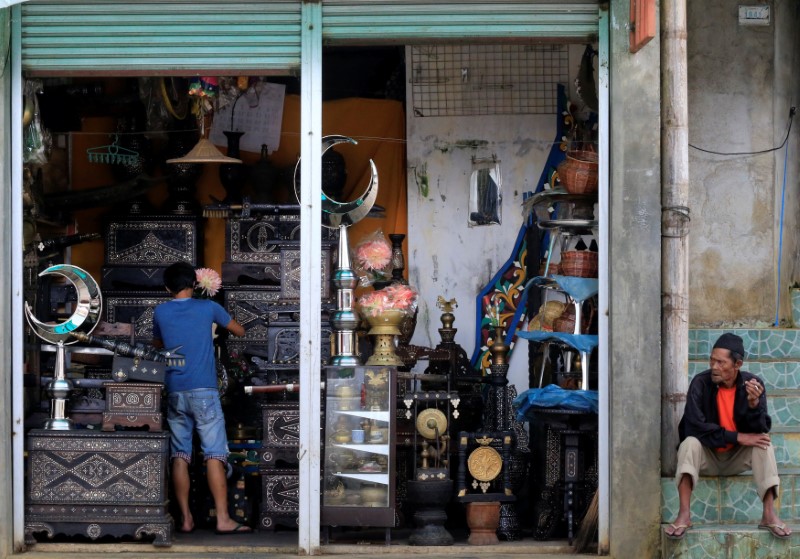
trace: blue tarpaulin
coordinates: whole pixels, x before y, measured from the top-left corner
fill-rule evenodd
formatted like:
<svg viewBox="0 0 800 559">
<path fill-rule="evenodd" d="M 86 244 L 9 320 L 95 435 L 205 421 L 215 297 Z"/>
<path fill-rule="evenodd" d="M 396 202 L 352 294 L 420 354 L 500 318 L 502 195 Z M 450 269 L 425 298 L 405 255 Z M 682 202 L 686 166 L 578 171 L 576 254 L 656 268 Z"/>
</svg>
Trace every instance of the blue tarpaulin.
<svg viewBox="0 0 800 559">
<path fill-rule="evenodd" d="M 558 385 L 552 384 L 541 388 L 534 388 L 526 390 L 513 400 L 513 406 L 517 413 L 517 420 L 523 422 L 528 421 L 533 417 L 528 413 L 535 412 L 536 408 L 552 408 L 597 413 L 599 408 L 597 391 L 587 390 L 570 390 L 562 389 Z"/>
</svg>

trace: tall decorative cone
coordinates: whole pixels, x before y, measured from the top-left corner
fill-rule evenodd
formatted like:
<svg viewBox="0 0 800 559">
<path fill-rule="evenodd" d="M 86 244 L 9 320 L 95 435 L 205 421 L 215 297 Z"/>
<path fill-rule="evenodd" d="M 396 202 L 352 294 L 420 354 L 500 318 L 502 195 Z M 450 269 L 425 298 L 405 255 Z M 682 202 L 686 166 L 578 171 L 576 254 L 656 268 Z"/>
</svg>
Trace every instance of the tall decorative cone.
<svg viewBox="0 0 800 559">
<path fill-rule="evenodd" d="M 359 279 L 350 266 L 347 226 L 340 224 L 339 229 L 338 258 L 337 267 L 334 272 L 333 283 L 336 289 L 337 307 L 333 313 L 330 322 L 335 335 L 335 344 L 333 354 L 330 359 L 330 365 L 341 366 L 355 366 L 361 364 L 357 351 L 356 329 L 360 322 L 360 317 L 354 309 L 354 291 Z"/>
</svg>

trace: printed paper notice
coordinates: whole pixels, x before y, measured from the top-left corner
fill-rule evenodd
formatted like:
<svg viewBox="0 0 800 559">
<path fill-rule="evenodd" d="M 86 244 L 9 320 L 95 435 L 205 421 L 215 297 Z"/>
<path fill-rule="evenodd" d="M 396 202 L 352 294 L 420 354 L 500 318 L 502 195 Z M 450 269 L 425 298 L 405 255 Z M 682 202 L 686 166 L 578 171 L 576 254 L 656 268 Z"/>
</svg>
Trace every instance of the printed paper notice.
<svg viewBox="0 0 800 559">
<path fill-rule="evenodd" d="M 225 147 L 228 141 L 222 131 L 240 131 L 245 132 L 240 141 L 240 149 L 244 151 L 260 153 L 263 144 L 268 145 L 268 152 L 273 152 L 279 148 L 285 92 L 285 85 L 261 82 L 249 90 L 234 103 L 230 103 L 215 113 L 210 134 L 210 139 L 215 145 Z M 230 120 L 233 112 L 233 121 Z"/>
</svg>

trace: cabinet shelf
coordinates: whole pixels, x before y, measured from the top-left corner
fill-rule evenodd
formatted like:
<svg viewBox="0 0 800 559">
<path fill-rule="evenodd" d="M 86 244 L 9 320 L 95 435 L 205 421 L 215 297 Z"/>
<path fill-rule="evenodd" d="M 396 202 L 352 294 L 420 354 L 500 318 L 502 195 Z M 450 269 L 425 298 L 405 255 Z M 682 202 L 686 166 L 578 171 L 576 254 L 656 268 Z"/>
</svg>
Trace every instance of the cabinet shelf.
<svg viewBox="0 0 800 559">
<path fill-rule="evenodd" d="M 374 366 L 330 366 L 325 368 L 326 378 L 324 455 L 322 489 L 321 524 L 325 526 L 354 526 L 393 527 L 395 520 L 395 409 L 397 374 L 396 367 Z"/>
<path fill-rule="evenodd" d="M 352 473 L 336 472 L 333 474 L 338 477 L 361 481 L 369 483 L 376 483 L 382 485 L 389 485 L 389 473 L 360 473 L 356 472 Z"/>
<path fill-rule="evenodd" d="M 379 421 L 388 422 L 390 419 L 389 411 L 376 411 L 356 410 L 351 411 L 335 411 L 332 413 L 338 414 L 364 418 Z"/>
<path fill-rule="evenodd" d="M 338 444 L 332 445 L 337 448 L 341 448 L 365 452 L 384 455 L 388 456 L 390 450 L 388 444 L 382 443 L 345 443 L 343 444 Z"/>
</svg>

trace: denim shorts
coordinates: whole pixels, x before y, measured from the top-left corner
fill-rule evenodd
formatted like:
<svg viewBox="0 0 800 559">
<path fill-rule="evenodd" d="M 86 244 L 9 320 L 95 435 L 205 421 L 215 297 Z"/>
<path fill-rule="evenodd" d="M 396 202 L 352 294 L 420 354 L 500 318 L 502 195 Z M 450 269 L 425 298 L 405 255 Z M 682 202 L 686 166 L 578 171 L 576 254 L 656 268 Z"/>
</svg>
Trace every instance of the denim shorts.
<svg viewBox="0 0 800 559">
<path fill-rule="evenodd" d="M 191 464 L 193 432 L 197 430 L 205 460 L 213 458 L 226 464 L 229 451 L 224 419 L 218 391 L 210 388 L 204 388 L 171 393 L 168 396 L 168 410 L 167 419 L 171 434 L 171 458 L 180 458 Z"/>
</svg>

